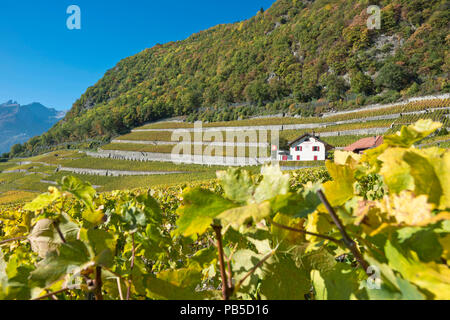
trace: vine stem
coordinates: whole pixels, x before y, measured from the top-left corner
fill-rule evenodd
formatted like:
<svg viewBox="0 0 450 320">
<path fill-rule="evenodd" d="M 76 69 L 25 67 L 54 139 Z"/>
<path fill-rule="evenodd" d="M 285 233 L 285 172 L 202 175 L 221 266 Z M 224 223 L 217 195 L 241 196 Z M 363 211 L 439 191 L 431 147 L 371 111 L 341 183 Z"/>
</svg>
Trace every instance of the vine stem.
<svg viewBox="0 0 450 320">
<path fill-rule="evenodd" d="M 117 283 L 118 290 L 119 294 L 120 300 L 124 300 L 121 286 L 120 278 L 117 277 L 116 279 Z"/>
<path fill-rule="evenodd" d="M 19 241 L 27 239 L 27 237 L 25 236 L 21 236 L 23 237 L 18 237 L 5 240 L 1 240 L 0 243 L 0 245 L 2 245 L 10 242 Z"/>
<path fill-rule="evenodd" d="M 264 262 L 268 260 L 274 253 L 275 255 L 276 250 L 273 250 L 262 259 L 246 274 L 239 282 L 237 287 L 239 288 L 249 276 L 253 274 L 258 268 L 262 266 Z"/>
<path fill-rule="evenodd" d="M 106 271 L 110 273 L 114 276 L 115 276 L 117 280 L 117 284 L 120 298 L 121 300 L 125 300 L 124 299 L 123 295 L 120 281 L 122 280 L 127 288 L 128 291 L 128 281 L 122 277 L 122 276 L 108 268 L 104 266 L 102 268 Z"/>
<path fill-rule="evenodd" d="M 223 300 L 229 300 L 231 294 L 233 290 L 234 289 L 229 286 L 229 284 L 227 280 L 227 273 L 225 267 L 224 257 L 223 250 L 222 236 L 221 232 L 222 228 L 220 225 L 214 225 L 212 226 L 215 232 L 216 236 L 217 246 L 218 250 L 219 262 L 221 275 L 222 285 L 222 292 Z M 231 284 L 231 279 L 230 282 Z"/>
<path fill-rule="evenodd" d="M 95 293 L 94 291 L 95 296 L 95 300 L 103 300 L 102 289 L 102 280 L 101 276 L 102 274 L 102 270 L 100 266 L 98 266 L 96 267 L 95 280 Z"/>
<path fill-rule="evenodd" d="M 52 223 L 59 236 L 60 237 L 62 242 L 65 243 L 66 243 L 66 240 L 62 232 L 59 227 L 59 225 L 57 221 L 53 221 L 53 223 Z"/>
<path fill-rule="evenodd" d="M 104 266 L 101 267 L 106 271 L 110 273 L 117 279 L 118 283 L 118 287 L 121 300 L 124 300 L 120 283 L 120 280 L 124 282 L 125 285 L 128 289 L 128 282 L 124 277 L 108 268 Z"/>
<path fill-rule="evenodd" d="M 131 234 L 132 240 L 132 254 L 130 268 L 130 273 L 128 281 L 127 292 L 126 300 L 130 300 L 132 281 L 132 271 L 134 267 L 135 255 L 135 246 L 134 233 Z"/>
<path fill-rule="evenodd" d="M 348 247 L 354 256 L 366 273 L 370 276 L 368 272 L 369 264 L 364 259 L 355 241 L 350 238 L 346 231 L 344 226 L 331 205 L 322 190 L 318 190 L 318 195 L 321 201 L 324 205 L 329 213 L 333 221 L 337 227 L 341 234 L 343 238 L 342 240 L 344 244 Z"/>
<path fill-rule="evenodd" d="M 305 230 L 294 228 L 288 226 L 282 225 L 272 220 L 270 220 L 270 223 L 275 226 L 279 228 L 284 229 L 289 231 L 301 233 L 325 239 L 336 243 L 340 245 L 343 243 L 339 240 L 335 238 L 328 236 L 311 232 L 309 232 Z"/>
<path fill-rule="evenodd" d="M 232 257 L 233 256 L 237 246 L 237 244 L 236 244 L 233 250 L 229 256 L 228 256 L 226 260 L 227 264 L 228 280 L 228 286 L 230 289 L 233 288 L 233 284 L 232 282 L 233 276 L 232 269 L 231 265 Z"/>
<path fill-rule="evenodd" d="M 36 298 L 30 299 L 33 300 L 40 300 L 51 297 L 54 295 L 65 292 L 66 291 L 70 290 L 72 289 L 67 287 L 65 288 L 64 288 L 60 290 L 46 294 L 47 295 L 40 296 Z"/>
</svg>

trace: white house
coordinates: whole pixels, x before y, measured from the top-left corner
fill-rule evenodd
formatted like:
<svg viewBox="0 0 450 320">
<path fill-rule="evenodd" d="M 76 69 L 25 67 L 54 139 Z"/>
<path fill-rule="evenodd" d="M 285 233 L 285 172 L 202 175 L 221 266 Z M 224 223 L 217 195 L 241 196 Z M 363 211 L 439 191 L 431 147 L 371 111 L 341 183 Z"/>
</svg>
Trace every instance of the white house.
<svg viewBox="0 0 450 320">
<path fill-rule="evenodd" d="M 278 151 L 278 161 L 316 161 L 325 160 L 328 153 L 334 147 L 321 140 L 317 136 L 310 134 L 304 134 L 288 144 L 289 148 L 289 152 L 285 151 Z"/>
</svg>

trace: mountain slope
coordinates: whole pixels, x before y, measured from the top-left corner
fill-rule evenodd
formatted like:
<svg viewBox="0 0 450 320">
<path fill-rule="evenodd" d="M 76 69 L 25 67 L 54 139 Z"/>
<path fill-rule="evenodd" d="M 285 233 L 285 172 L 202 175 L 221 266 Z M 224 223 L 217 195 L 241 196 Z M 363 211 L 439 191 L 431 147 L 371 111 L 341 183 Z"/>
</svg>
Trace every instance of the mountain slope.
<svg viewBox="0 0 450 320">
<path fill-rule="evenodd" d="M 448 78 L 450 68 L 449 3 L 444 0 L 386 0 L 380 1 L 352 0 L 277 0 L 268 11 L 258 13 L 255 17 L 239 23 L 220 25 L 193 35 L 185 40 L 159 45 L 121 61 L 77 100 L 64 119 L 39 139 L 31 140 L 28 149 L 69 141 L 81 141 L 88 138 L 115 135 L 147 122 L 170 116 L 193 115 L 209 111 L 217 121 L 230 119 L 231 106 L 248 104 L 273 109 L 290 107 L 297 113 L 310 101 L 326 99 L 334 109 L 348 107 L 347 98 L 359 104 L 374 101 L 371 97 L 397 99 L 402 95 L 425 94 L 450 90 Z M 368 30 L 366 24 L 368 18 L 367 7 L 377 3 L 382 9 L 382 30 Z"/>
<path fill-rule="evenodd" d="M 22 143 L 33 137 L 43 133 L 49 129 L 59 120 L 64 116 L 64 112 L 60 112 L 46 107 L 39 103 L 34 103 L 21 106 L 17 102 L 9 101 L 0 105 L 0 153 L 8 152 L 11 147 L 16 144 Z"/>
</svg>

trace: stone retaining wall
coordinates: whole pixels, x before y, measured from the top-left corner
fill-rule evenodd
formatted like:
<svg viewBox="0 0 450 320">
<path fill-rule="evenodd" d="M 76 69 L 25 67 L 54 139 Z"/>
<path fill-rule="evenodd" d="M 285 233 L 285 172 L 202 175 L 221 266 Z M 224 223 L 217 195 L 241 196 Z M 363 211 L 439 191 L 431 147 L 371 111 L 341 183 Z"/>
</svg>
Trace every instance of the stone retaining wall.
<svg viewBox="0 0 450 320">
<path fill-rule="evenodd" d="M 130 171 L 116 170 L 100 169 L 80 168 L 58 167 L 58 171 L 65 171 L 74 173 L 79 174 L 89 175 L 108 176 L 118 177 L 119 176 L 134 176 L 157 175 L 163 175 L 179 173 L 185 173 L 187 172 L 179 171 L 166 172 L 156 171 Z"/>
<path fill-rule="evenodd" d="M 261 165 L 270 160 L 270 158 L 254 158 L 232 157 L 196 156 L 180 156 L 174 159 L 170 153 L 160 153 L 142 152 L 113 150 L 105 150 L 99 149 L 98 152 L 86 152 L 87 156 L 98 158 L 105 158 L 135 161 L 156 161 L 191 164 L 212 165 L 240 166 L 249 165 Z M 323 132 L 318 135 L 322 137 L 348 135 L 378 135 L 383 134 L 391 128 L 387 127 L 378 127 L 376 128 L 359 129 L 328 132 Z"/>
<path fill-rule="evenodd" d="M 136 161 L 156 161 L 191 164 L 212 165 L 239 166 L 250 165 L 260 165 L 270 160 L 270 158 L 255 158 L 233 157 L 199 156 L 194 156 L 190 155 L 186 156 L 180 156 L 172 158 L 172 154 L 168 153 L 130 152 L 132 151 L 106 150 L 99 149 L 98 152 L 86 152 L 87 156 L 98 158 L 105 158 L 125 160 Z"/>
<path fill-rule="evenodd" d="M 416 111 L 383 115 L 337 121 L 318 123 L 291 124 L 281 125 L 251 126 L 220 127 L 202 127 L 202 132 L 210 132 L 223 131 L 228 132 L 236 131 L 238 132 L 254 130 L 276 130 L 280 131 L 289 130 L 302 130 L 306 129 L 309 130 L 329 127 L 338 125 L 358 123 L 372 121 L 398 119 L 401 115 L 403 116 L 419 114 L 423 114 L 427 112 L 426 110 L 419 110 L 421 111 Z M 171 132 L 175 130 L 184 130 L 187 132 L 195 132 L 200 131 L 195 128 L 185 128 L 175 129 L 135 129 L 131 132 L 153 132 L 158 131 Z M 450 107 L 443 107 L 441 108 L 432 108 L 431 111 L 450 110 Z M 357 112 L 355 111 L 344 112 L 346 113 Z M 151 142 L 147 144 L 154 144 Z"/>
<path fill-rule="evenodd" d="M 237 147 L 241 146 L 246 147 L 246 146 L 251 147 L 267 147 L 270 143 L 244 143 L 236 142 L 238 143 L 228 142 L 218 142 L 196 141 L 197 142 L 191 141 L 193 142 L 185 142 L 186 144 L 191 145 L 205 145 L 223 147 Z M 137 144 L 149 145 L 153 145 L 157 146 L 160 145 L 176 145 L 182 143 L 178 141 L 160 141 L 138 140 L 112 140 L 111 143 Z"/>
<path fill-rule="evenodd" d="M 320 166 L 280 166 L 280 169 L 283 171 L 287 171 L 296 170 L 312 168 L 317 168 Z"/>
<path fill-rule="evenodd" d="M 446 99 L 450 99 L 450 93 L 446 93 L 448 94 L 436 95 L 432 95 L 428 96 L 418 97 L 411 98 L 401 102 L 388 104 L 383 104 L 385 105 L 379 104 L 371 105 L 361 108 L 353 110 L 344 111 L 336 112 L 331 112 L 323 114 L 323 117 L 329 117 L 339 115 L 348 114 L 350 113 L 371 110 L 375 110 L 405 105 L 412 102 L 422 101 L 427 100 L 442 99 L 442 100 Z"/>
</svg>

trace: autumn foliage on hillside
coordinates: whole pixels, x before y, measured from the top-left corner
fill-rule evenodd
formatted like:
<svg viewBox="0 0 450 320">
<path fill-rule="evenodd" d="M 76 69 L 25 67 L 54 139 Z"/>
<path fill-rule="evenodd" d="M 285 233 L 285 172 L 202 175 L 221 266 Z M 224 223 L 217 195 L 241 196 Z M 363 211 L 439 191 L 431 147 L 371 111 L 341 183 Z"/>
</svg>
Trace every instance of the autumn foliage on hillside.
<svg viewBox="0 0 450 320">
<path fill-rule="evenodd" d="M 29 152 L 47 146 L 69 141 L 80 141 L 94 137 L 106 137 L 127 131 L 146 122 L 170 116 L 193 115 L 201 120 L 216 121 L 231 120 L 255 113 L 261 109 L 275 111 L 279 110 L 296 111 L 324 102 L 334 108 L 341 108 L 353 103 L 361 104 L 396 100 L 400 97 L 449 91 L 449 6 L 446 0 L 387 0 L 383 1 L 351 0 L 278 0 L 265 12 L 260 11 L 251 19 L 236 23 L 219 25 L 192 35 L 188 39 L 155 46 L 123 60 L 110 70 L 75 102 L 65 118 L 44 135 L 30 140 L 22 149 Z M 381 9 L 381 30 L 368 30 L 368 5 L 378 5 Z"/>
</svg>

